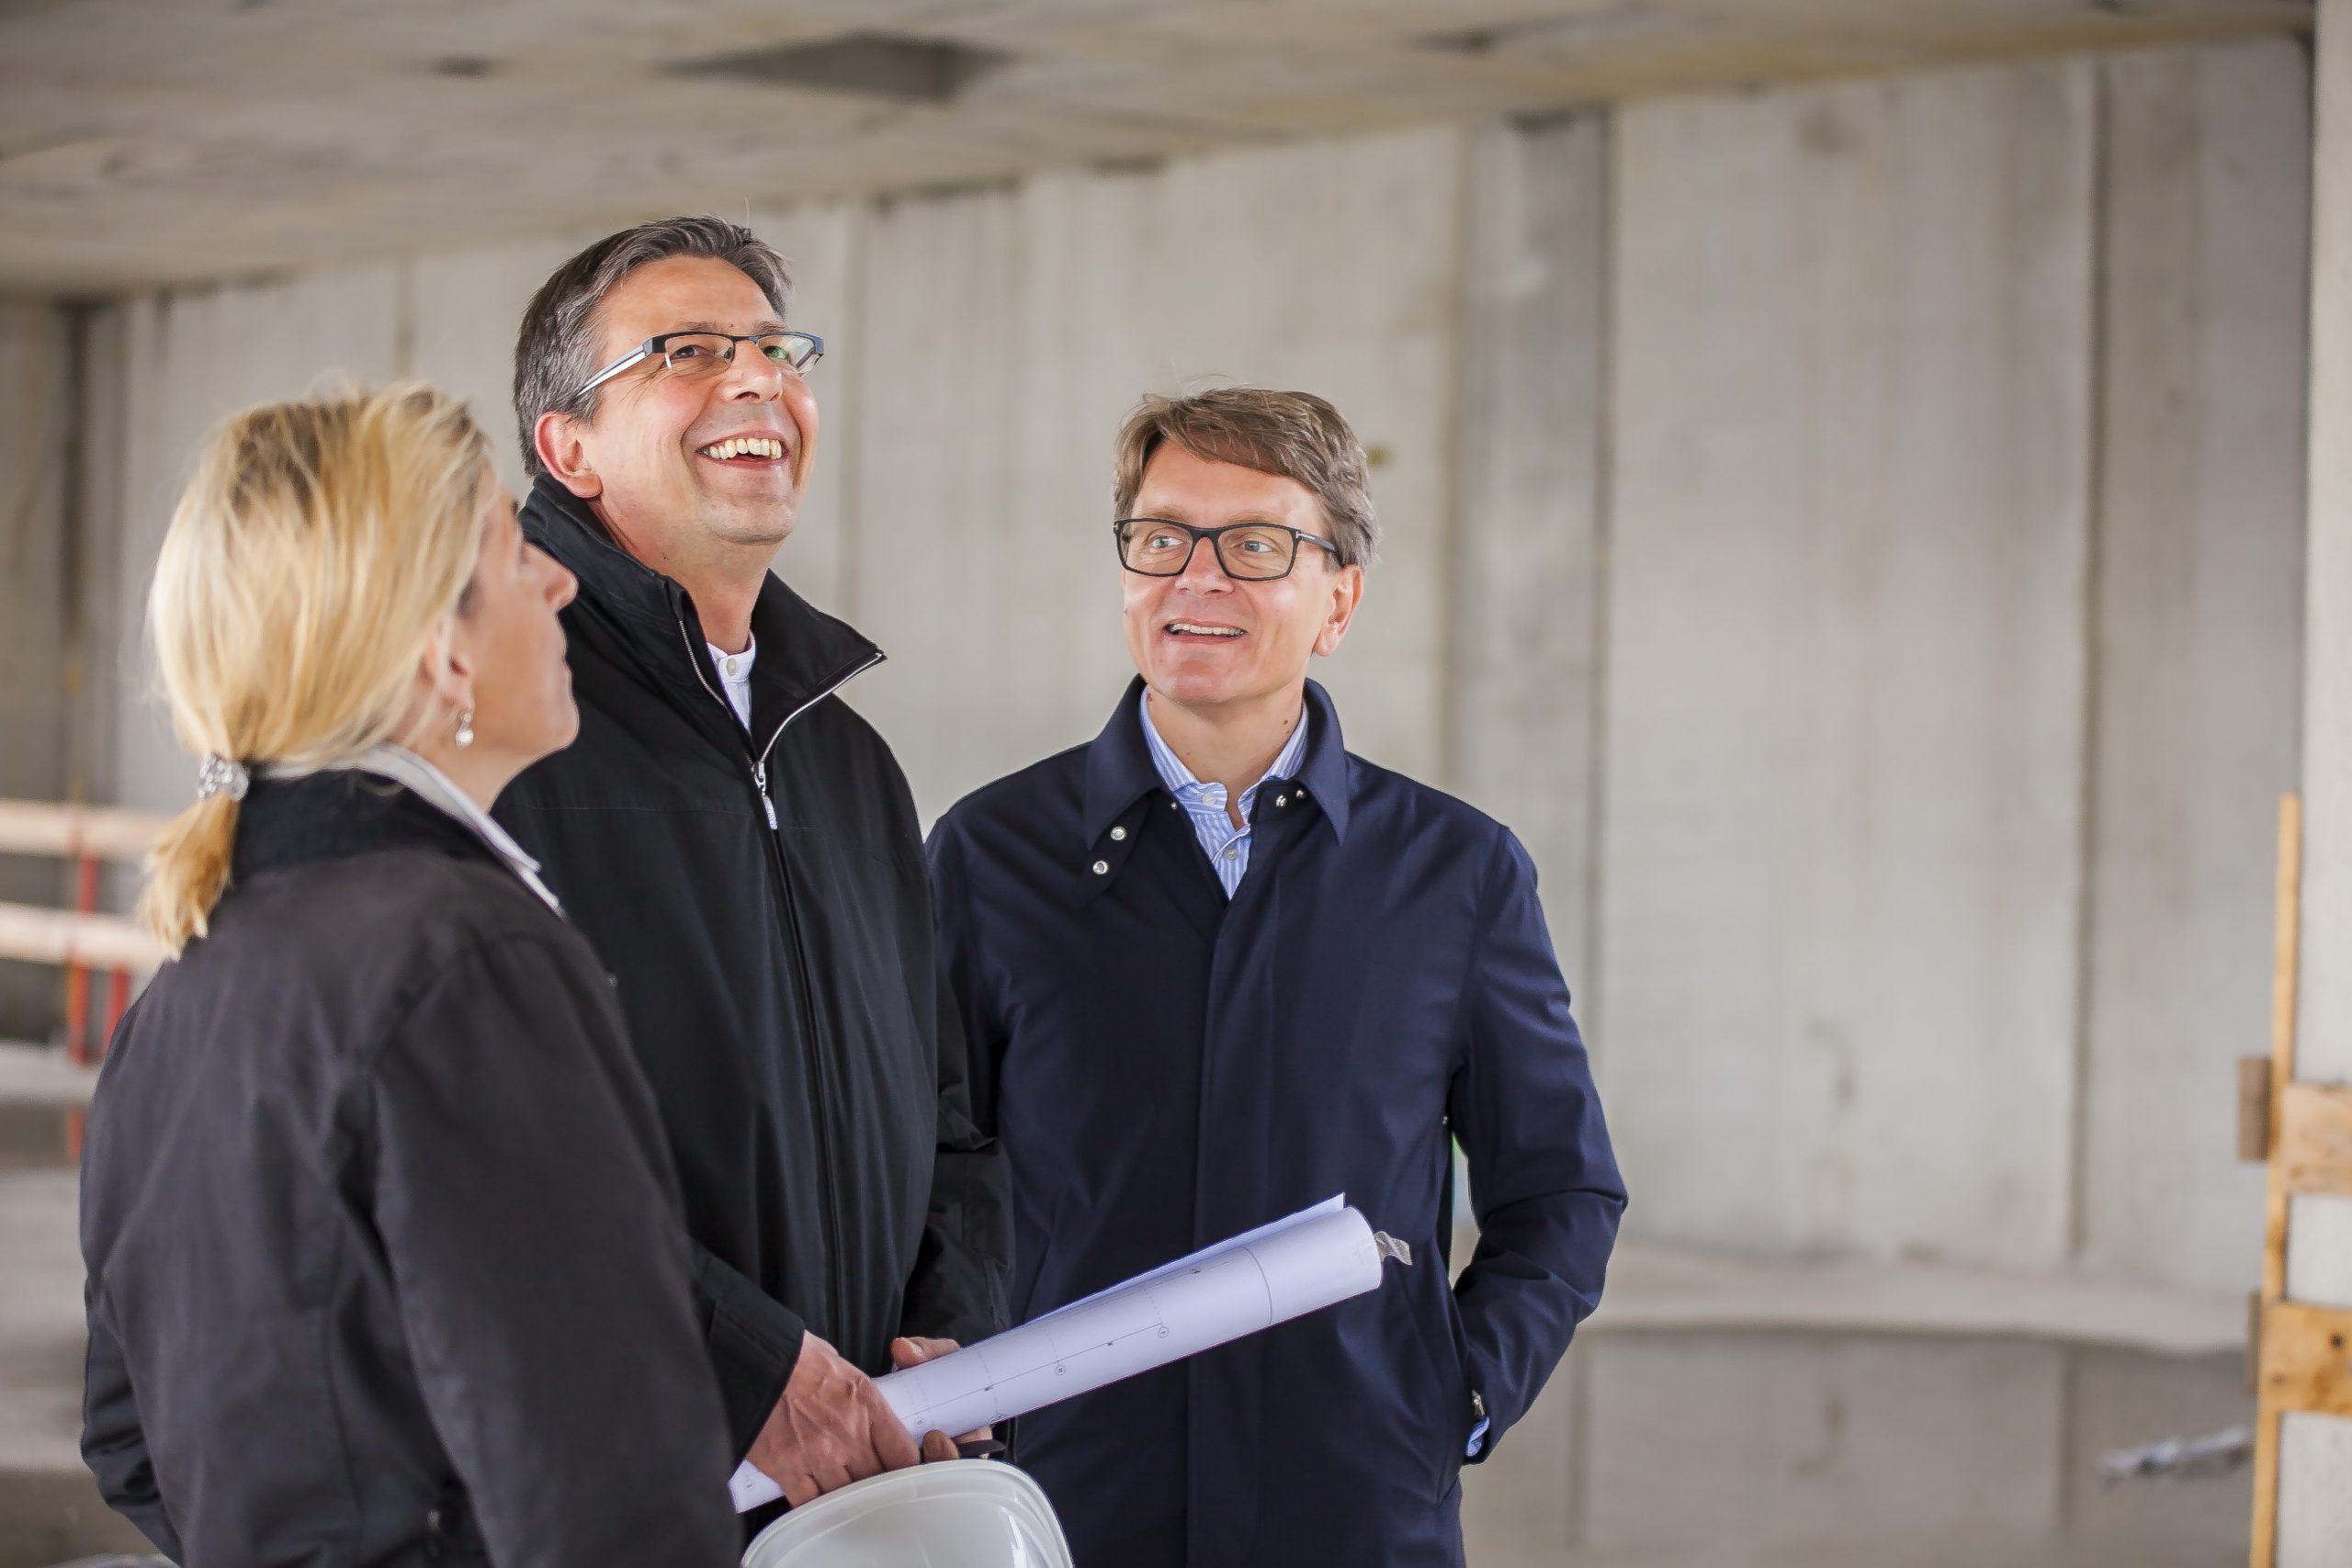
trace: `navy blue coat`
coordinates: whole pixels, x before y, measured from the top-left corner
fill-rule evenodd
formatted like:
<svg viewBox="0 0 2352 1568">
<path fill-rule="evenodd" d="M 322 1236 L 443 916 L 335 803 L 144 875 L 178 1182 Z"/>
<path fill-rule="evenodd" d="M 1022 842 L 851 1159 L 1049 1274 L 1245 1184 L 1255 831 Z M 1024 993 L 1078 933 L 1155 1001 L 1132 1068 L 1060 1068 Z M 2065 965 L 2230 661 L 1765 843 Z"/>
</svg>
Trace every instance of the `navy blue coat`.
<svg viewBox="0 0 2352 1568">
<path fill-rule="evenodd" d="M 1023 1418 L 1015 1454 L 1053 1496 L 1081 1568 L 1458 1564 L 1458 1475 L 1478 1395 L 1492 1424 L 1481 1458 L 1531 1404 L 1598 1297 L 1625 1198 L 1525 852 L 1508 830 L 1464 803 L 1347 753 L 1329 698 L 1309 682 L 1310 737 L 1295 782 L 1258 791 L 1248 872 L 1229 905 L 1189 821 L 1159 780 L 1141 732 L 1136 682 L 1098 739 L 975 792 L 939 820 L 928 842 L 945 955 L 972 1049 L 976 1111 L 1009 1155 L 1014 1189 L 1016 1321 L 1338 1192 L 1416 1254 L 1374 1293 Z M 1448 1284 L 1452 1134 L 1465 1150 L 1481 1241 L 1457 1283 Z"/>
</svg>

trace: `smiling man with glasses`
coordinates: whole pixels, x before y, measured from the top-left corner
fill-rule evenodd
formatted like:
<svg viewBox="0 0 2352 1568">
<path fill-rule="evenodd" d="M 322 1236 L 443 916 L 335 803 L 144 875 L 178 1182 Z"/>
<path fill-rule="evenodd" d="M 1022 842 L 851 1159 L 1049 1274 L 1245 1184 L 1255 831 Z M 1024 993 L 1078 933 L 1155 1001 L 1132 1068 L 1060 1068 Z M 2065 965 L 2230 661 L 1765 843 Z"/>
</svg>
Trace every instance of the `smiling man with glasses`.
<svg viewBox="0 0 2352 1568">
<path fill-rule="evenodd" d="M 794 1504 L 918 1457 L 870 1377 L 1003 1325 L 1008 1271 L 1003 1163 L 971 1115 L 963 1042 L 943 991 L 913 801 L 888 745 L 833 694 L 883 654 L 770 573 L 808 484 L 820 419 L 809 380 L 823 341 L 786 322 L 790 285 L 781 258 L 747 231 L 713 218 L 674 218 L 611 235 L 564 264 L 531 301 L 518 339 L 514 402 L 532 487 L 520 514 L 526 535 L 579 579 L 563 618 L 582 727 L 577 743 L 523 774 L 496 807 L 612 972 L 637 1057 L 653 1089 L 683 1188 L 707 1345 L 730 1422 L 734 1454 L 768 1474 Z"/>
<path fill-rule="evenodd" d="M 1600 1295 L 1624 1194 L 1526 854 L 1508 830 L 1463 803 L 1350 753 L 1309 660 L 1336 653 L 1359 608 L 1376 536 L 1362 446 L 1329 403 L 1305 393 L 1234 389 L 1143 402 L 1118 441 L 1113 536 L 1134 680 L 1096 739 L 981 789 L 941 818 L 929 842 L 944 949 L 970 1050 L 980 1124 L 1000 1137 L 1012 1168 L 1016 1317 L 1024 1319 L 1339 1192 L 1419 1259 L 1366 1296 L 1022 1418 L 1015 1456 L 1050 1493 L 1079 1561 L 1126 1568 L 1459 1565 L 1459 1473 L 1526 1410 Z M 1465 1154 L 1480 1240 L 1457 1282 L 1449 1272 L 1454 1140 Z"/>
</svg>

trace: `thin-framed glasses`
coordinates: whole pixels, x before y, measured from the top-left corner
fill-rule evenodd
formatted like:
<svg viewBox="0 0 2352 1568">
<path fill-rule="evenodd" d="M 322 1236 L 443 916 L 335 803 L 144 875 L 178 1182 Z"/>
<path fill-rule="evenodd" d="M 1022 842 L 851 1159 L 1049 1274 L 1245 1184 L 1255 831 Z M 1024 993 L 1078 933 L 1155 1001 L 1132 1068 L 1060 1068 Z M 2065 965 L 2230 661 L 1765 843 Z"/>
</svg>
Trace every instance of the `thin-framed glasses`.
<svg viewBox="0 0 2352 1568">
<path fill-rule="evenodd" d="M 1123 518 L 1113 523 L 1120 561 L 1126 570 L 1146 576 L 1174 577 L 1185 571 L 1199 541 L 1210 540 L 1218 564 L 1227 576 L 1242 581 L 1268 581 L 1286 577 L 1295 566 L 1300 540 L 1313 544 L 1338 559 L 1339 550 L 1330 540 L 1304 530 L 1271 523 L 1250 523 L 1204 529 L 1167 518 Z"/>
<path fill-rule="evenodd" d="M 699 376 L 716 374 L 732 362 L 738 344 L 751 344 L 771 363 L 801 374 L 814 366 L 825 351 L 822 338 L 805 332 L 780 330 L 754 334 L 734 334 L 699 330 L 673 332 L 653 335 L 596 373 L 578 389 L 583 395 L 638 365 L 658 355 L 672 373 Z"/>
</svg>

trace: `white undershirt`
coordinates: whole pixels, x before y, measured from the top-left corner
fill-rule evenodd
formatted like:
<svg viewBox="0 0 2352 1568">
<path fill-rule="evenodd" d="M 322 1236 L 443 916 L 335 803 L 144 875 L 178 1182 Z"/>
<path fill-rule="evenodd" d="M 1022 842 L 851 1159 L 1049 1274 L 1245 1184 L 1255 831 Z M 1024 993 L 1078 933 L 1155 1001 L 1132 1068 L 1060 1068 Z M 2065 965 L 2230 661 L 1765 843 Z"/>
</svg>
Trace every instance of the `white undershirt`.
<svg viewBox="0 0 2352 1568">
<path fill-rule="evenodd" d="M 751 712 L 750 681 L 756 656 L 756 637 L 750 637 L 743 652 L 729 654 L 715 645 L 706 645 L 727 697 L 745 729 L 749 729 Z"/>
</svg>

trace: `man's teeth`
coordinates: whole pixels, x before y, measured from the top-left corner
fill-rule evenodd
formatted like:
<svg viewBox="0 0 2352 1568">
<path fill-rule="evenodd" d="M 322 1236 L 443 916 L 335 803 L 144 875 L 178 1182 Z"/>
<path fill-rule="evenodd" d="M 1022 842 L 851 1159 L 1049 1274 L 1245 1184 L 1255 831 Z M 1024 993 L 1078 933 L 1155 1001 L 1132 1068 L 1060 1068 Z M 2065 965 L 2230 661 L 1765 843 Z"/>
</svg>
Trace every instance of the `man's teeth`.
<svg viewBox="0 0 2352 1568">
<path fill-rule="evenodd" d="M 729 438 L 700 449 L 701 455 L 722 460 L 741 456 L 780 460 L 784 455 L 783 442 L 773 438 L 756 437 Z"/>
<path fill-rule="evenodd" d="M 1240 628 L 1218 626 L 1209 626 L 1180 621 L 1170 624 L 1170 630 L 1173 632 L 1228 637 L 1238 637 L 1241 633 Z"/>
</svg>

